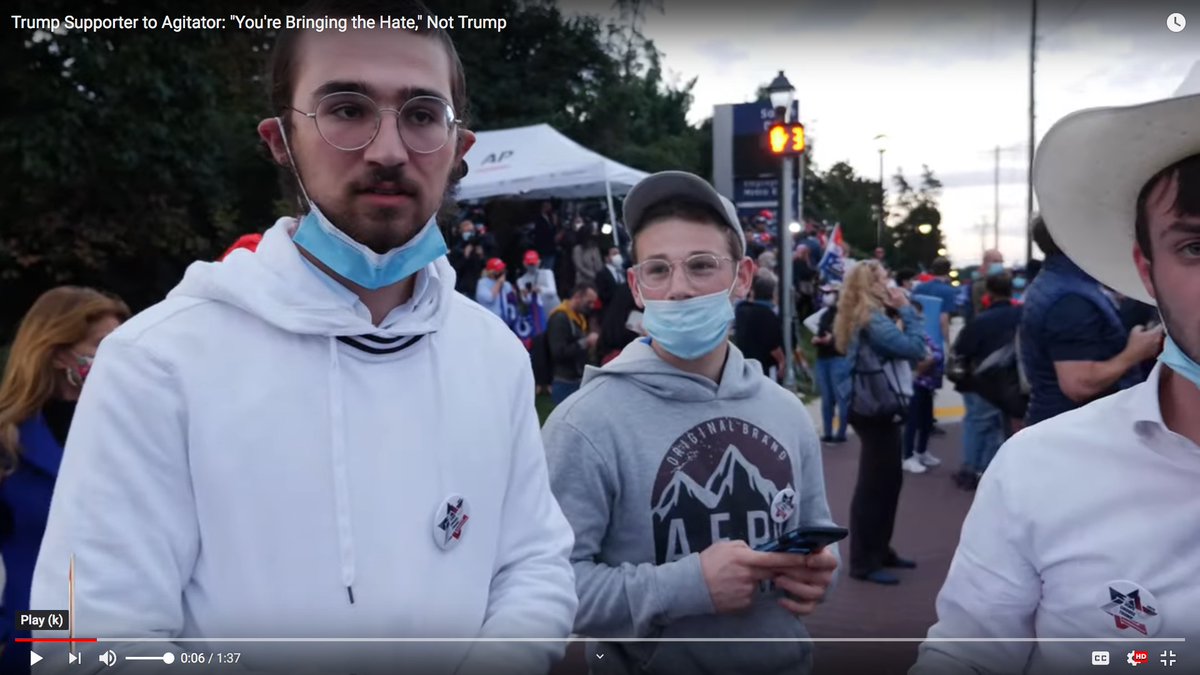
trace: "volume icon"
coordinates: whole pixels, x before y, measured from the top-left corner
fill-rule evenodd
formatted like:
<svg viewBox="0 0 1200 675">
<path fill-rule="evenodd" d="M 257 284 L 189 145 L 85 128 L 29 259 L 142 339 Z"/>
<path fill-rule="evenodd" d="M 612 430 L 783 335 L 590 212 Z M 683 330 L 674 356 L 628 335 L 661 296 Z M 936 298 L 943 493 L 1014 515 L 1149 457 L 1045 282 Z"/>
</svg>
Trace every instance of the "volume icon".
<svg viewBox="0 0 1200 675">
<path fill-rule="evenodd" d="M 117 658 L 115 654 L 111 649 L 99 656 L 99 661 L 105 665 L 111 667 L 115 665 L 117 661 Z"/>
</svg>

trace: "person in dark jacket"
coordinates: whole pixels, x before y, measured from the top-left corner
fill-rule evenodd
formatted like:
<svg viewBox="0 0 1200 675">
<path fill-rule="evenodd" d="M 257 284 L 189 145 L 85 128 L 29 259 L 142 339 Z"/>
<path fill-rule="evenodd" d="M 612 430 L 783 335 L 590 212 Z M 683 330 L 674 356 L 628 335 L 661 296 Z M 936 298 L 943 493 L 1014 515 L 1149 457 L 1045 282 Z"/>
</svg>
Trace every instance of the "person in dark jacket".
<svg viewBox="0 0 1200 675">
<path fill-rule="evenodd" d="M 15 613 L 30 609 L 30 594 L 33 572 L 48 517 L 52 495 L 74 409 L 100 341 L 131 315 L 127 306 L 118 299 L 89 288 L 62 286 L 43 293 L 20 322 L 0 384 L 0 465 L 4 471 L 0 480 L 0 544 L 6 575 L 0 619 L 0 637 L 4 645 L 0 663 L 1 673 L 30 673 L 30 644 L 13 642 L 13 638 L 30 636 L 29 632 L 16 630 Z"/>
<path fill-rule="evenodd" d="M 603 315 L 597 349 L 602 365 L 619 355 L 624 348 L 639 337 L 644 336 L 644 331 L 641 327 L 641 312 L 636 303 L 630 285 L 626 283 L 617 287 L 610 304 L 606 307 Z"/>
<path fill-rule="evenodd" d="M 552 202 L 544 201 L 541 206 L 541 211 L 535 220 L 532 234 L 533 242 L 533 247 L 539 255 L 542 266 L 546 269 L 554 270 L 558 252 L 558 245 L 557 240 L 560 233 L 559 217 Z"/>
<path fill-rule="evenodd" d="M 576 285 L 570 297 L 553 310 L 548 321 L 546 334 L 553 367 L 553 381 L 551 387 L 551 397 L 556 406 L 579 389 L 590 352 L 599 341 L 599 334 L 590 329 L 588 317 L 598 298 L 595 285 L 584 282 Z"/>
<path fill-rule="evenodd" d="M 1162 327 L 1126 331 L 1116 306 L 1104 293 L 1100 284 L 1064 254 L 1051 237 L 1043 219 L 1038 217 L 1033 224 L 1033 239 L 1046 256 L 1041 270 L 1026 292 L 1020 330 L 1020 360 L 1031 387 L 1029 406 L 1024 423 L 1030 426 L 1135 384 L 1141 363 L 1158 355 L 1162 348 L 1164 336 Z"/>
<path fill-rule="evenodd" d="M 627 271 L 621 249 L 615 246 L 610 246 L 605 252 L 603 268 L 596 273 L 594 281 L 599 296 L 600 306 L 599 320 L 602 324 L 609 307 L 613 302 L 619 287 L 627 285 Z"/>
<path fill-rule="evenodd" d="M 1131 333 L 1138 327 L 1150 327 L 1161 322 L 1157 308 L 1133 298 L 1121 296 L 1118 306 L 1118 310 L 1124 329 Z M 1145 381 L 1158 360 L 1154 358 L 1143 361 L 1138 369 L 1134 371 L 1134 379 L 1139 383 Z"/>
<path fill-rule="evenodd" d="M 484 238 L 480 235 L 474 222 L 466 218 L 459 224 L 459 236 L 450 243 L 448 259 L 456 273 L 456 291 L 474 299 L 478 282 L 483 273 L 486 262 L 492 252 L 486 249 Z"/>
<path fill-rule="evenodd" d="M 990 355 L 1014 342 L 1021 322 L 1022 308 L 1012 302 L 1012 277 L 1008 272 L 990 275 L 984 281 L 987 299 L 986 306 L 960 332 L 953 346 L 953 352 L 972 366 L 978 365 Z M 965 399 L 974 397 L 973 407 L 964 419 L 963 448 L 963 466 L 954 477 L 957 486 L 967 490 L 973 490 L 1005 438 L 1012 433 L 1014 420 L 1006 420 L 1002 411 L 972 390 L 969 380 L 959 387 Z"/>
<path fill-rule="evenodd" d="M 776 368 L 776 381 L 781 380 L 785 367 L 785 357 L 783 349 L 783 326 L 774 303 L 777 284 L 775 275 L 762 269 L 755 275 L 751 288 L 751 298 L 738 304 L 735 309 L 734 332 L 734 342 L 746 358 L 758 360 L 764 375 L 769 376 L 772 367 Z"/>
</svg>

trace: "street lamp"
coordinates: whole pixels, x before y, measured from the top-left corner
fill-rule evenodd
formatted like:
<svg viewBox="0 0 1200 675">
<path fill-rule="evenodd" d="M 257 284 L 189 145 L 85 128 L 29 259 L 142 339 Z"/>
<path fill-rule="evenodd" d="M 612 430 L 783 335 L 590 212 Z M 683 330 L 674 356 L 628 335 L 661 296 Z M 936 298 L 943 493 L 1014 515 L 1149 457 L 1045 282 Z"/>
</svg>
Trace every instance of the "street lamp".
<svg viewBox="0 0 1200 675">
<path fill-rule="evenodd" d="M 795 88 L 785 76 L 781 69 L 778 74 L 767 88 L 768 96 L 778 118 L 783 118 L 779 121 L 788 121 L 786 117 L 794 99 Z"/>
<path fill-rule="evenodd" d="M 944 248 L 939 248 L 937 251 L 937 255 L 941 257 L 945 257 L 948 253 L 947 249 L 943 247 Z"/>
<path fill-rule="evenodd" d="M 925 235 L 929 235 L 933 229 L 933 225 L 926 223 L 918 225 L 917 230 L 920 234 Z"/>
<path fill-rule="evenodd" d="M 877 247 L 882 246 L 882 242 L 886 215 L 884 177 L 884 154 L 886 150 L 887 138 L 886 134 L 878 134 L 874 138 L 879 155 L 879 179 L 881 191 L 880 204 L 880 212 L 876 243 Z"/>
<path fill-rule="evenodd" d="M 799 213 L 792 214 L 793 198 L 792 190 L 793 172 L 793 156 L 789 153 L 781 153 L 781 178 L 780 185 L 781 205 L 779 223 L 781 272 L 780 299 L 783 329 L 783 349 L 785 357 L 783 384 L 789 391 L 795 391 L 793 332 L 795 309 L 793 277 L 793 234 L 798 233 L 798 221 L 802 220 L 802 205 Z M 771 104 L 774 110 L 777 124 L 789 125 L 793 120 L 789 119 L 795 97 L 795 89 L 781 69 L 766 89 Z M 791 148 L 802 152 L 804 145 L 803 127 L 798 125 L 788 134 L 794 139 L 799 131 L 798 143 L 795 139 Z M 803 164 L 801 164 L 800 172 L 799 203 L 803 204 Z M 770 130 L 778 137 L 779 127 Z M 792 229 L 793 224 L 797 226 L 797 230 Z M 803 162 L 803 153 L 799 156 Z"/>
</svg>

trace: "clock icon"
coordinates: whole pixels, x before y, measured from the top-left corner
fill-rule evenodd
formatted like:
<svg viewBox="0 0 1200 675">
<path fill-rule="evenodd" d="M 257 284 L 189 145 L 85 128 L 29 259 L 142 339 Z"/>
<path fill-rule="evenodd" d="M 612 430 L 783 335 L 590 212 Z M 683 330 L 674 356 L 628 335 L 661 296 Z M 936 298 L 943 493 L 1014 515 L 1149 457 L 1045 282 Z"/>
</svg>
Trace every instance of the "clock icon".
<svg viewBox="0 0 1200 675">
<path fill-rule="evenodd" d="M 1171 13 L 1167 19 L 1167 26 L 1170 31 L 1178 33 L 1184 30 L 1186 23 L 1185 17 L 1180 13 Z"/>
</svg>

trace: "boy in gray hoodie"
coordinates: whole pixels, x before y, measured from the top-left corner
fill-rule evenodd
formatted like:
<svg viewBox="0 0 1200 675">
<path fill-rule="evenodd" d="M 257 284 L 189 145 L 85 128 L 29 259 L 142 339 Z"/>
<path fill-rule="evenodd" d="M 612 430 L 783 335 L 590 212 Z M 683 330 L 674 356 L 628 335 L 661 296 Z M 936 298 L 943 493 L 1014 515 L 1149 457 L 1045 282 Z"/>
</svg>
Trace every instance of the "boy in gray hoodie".
<svg viewBox="0 0 1200 675">
<path fill-rule="evenodd" d="M 839 562 L 836 546 L 808 555 L 758 552 L 752 549 L 802 525 L 833 525 L 825 492 L 819 442 L 806 410 L 795 396 L 764 377 L 759 363 L 746 359 L 727 339 L 735 298 L 744 297 L 754 274 L 754 264 L 744 256 L 744 238 L 733 205 L 696 175 L 664 171 L 644 179 L 627 196 L 623 212 L 633 238 L 633 265 L 628 278 L 649 336 L 632 343 L 604 369 L 588 368 L 580 390 L 556 409 L 543 429 L 553 491 L 576 534 L 572 557 L 580 603 L 574 631 L 606 642 L 588 646 L 589 663 L 592 673 L 807 673 L 811 668 L 811 643 L 799 617 L 811 613 L 827 592 Z M 782 641 L 752 643 L 718 642 L 730 638 L 770 638 Z"/>
</svg>

